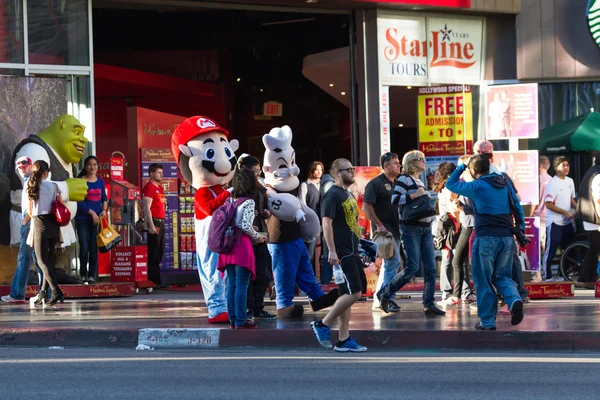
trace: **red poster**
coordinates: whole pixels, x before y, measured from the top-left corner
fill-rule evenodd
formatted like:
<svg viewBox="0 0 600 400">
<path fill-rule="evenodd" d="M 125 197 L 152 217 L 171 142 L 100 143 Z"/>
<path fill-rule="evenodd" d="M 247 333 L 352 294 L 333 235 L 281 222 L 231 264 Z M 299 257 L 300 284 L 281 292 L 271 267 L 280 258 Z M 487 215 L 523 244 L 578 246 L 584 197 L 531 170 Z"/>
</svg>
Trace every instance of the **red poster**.
<svg viewBox="0 0 600 400">
<path fill-rule="evenodd" d="M 123 158 L 117 157 L 111 157 L 110 160 L 110 179 L 117 180 L 125 180 L 124 175 L 125 161 Z"/>
<path fill-rule="evenodd" d="M 357 201 L 359 210 L 359 224 L 361 227 L 363 232 L 362 237 L 368 239 L 370 238 L 371 231 L 370 222 L 365 215 L 363 211 L 363 201 L 365 188 L 369 181 L 378 176 L 381 172 L 381 167 L 356 167 L 355 178 L 355 184 L 350 187 L 349 189 L 354 195 Z M 364 270 L 367 278 L 367 289 L 366 296 L 372 296 L 375 289 L 382 260 L 378 258 L 375 263 L 372 263 Z"/>
</svg>

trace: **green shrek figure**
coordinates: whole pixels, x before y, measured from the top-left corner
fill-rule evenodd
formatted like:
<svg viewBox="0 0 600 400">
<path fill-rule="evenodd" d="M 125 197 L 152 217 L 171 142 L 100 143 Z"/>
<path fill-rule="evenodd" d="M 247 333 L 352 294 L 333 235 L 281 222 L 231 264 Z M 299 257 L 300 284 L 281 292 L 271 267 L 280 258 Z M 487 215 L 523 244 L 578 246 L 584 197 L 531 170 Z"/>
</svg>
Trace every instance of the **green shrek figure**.
<svg viewBox="0 0 600 400">
<path fill-rule="evenodd" d="M 20 142 L 16 147 L 13 153 L 11 165 L 14 165 L 16 159 L 23 156 L 30 158 L 33 162 L 43 160 L 49 164 L 50 168 L 49 180 L 57 184 L 61 191 L 62 197 L 70 211 L 73 219 L 76 214 L 78 201 L 83 201 L 87 194 L 88 187 L 84 179 L 76 178 L 75 165 L 82 159 L 88 139 L 84 137 L 85 128 L 75 117 L 65 114 L 54 120 L 48 128 L 36 135 L 31 135 Z M 66 249 L 77 241 L 74 228 L 71 223 L 61 229 L 62 242 L 61 247 Z M 14 171 L 11 176 L 11 190 L 17 190 L 22 188 L 23 184 Z M 61 256 L 70 257 L 70 251 L 57 253 L 57 267 L 63 267 L 65 263 Z"/>
</svg>

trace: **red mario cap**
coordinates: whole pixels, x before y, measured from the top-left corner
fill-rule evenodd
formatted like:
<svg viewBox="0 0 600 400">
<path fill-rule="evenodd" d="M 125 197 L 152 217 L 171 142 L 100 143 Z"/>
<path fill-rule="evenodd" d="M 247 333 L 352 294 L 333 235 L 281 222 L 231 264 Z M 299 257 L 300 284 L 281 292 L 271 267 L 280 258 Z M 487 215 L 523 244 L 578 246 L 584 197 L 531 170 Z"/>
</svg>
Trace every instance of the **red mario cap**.
<svg viewBox="0 0 600 400">
<path fill-rule="evenodd" d="M 213 132 L 223 133 L 226 137 L 230 134 L 228 131 L 220 126 L 210 118 L 202 116 L 194 116 L 183 121 L 176 129 L 172 136 L 171 145 L 173 154 L 178 164 L 181 152 L 179 148 L 179 144 L 185 144 L 191 140 L 199 136 Z"/>
</svg>

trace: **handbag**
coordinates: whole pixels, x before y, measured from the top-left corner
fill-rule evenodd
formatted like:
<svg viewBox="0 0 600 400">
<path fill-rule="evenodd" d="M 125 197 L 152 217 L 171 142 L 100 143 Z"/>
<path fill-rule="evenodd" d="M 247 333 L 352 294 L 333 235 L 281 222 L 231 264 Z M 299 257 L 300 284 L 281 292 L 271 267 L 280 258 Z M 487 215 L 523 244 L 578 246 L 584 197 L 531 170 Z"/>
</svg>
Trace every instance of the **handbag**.
<svg viewBox="0 0 600 400">
<path fill-rule="evenodd" d="M 54 216 L 59 226 L 63 227 L 68 225 L 71 220 L 71 213 L 65 204 L 59 199 L 58 187 L 59 186 L 55 185 L 57 189 L 55 199 L 52 205 L 51 212 Z"/>
<path fill-rule="evenodd" d="M 98 226 L 99 232 L 97 236 L 97 245 L 99 253 L 105 253 L 109 251 L 114 247 L 120 243 L 122 239 L 118 232 L 108 222 L 105 218 L 101 218 Z"/>
<path fill-rule="evenodd" d="M 388 259 L 393 257 L 394 251 L 394 239 L 393 235 L 389 232 L 385 232 L 376 231 L 373 235 L 373 240 L 377 245 L 377 257 L 384 259 Z"/>
<path fill-rule="evenodd" d="M 436 210 L 432 207 L 429 196 L 425 195 L 422 195 L 403 206 L 400 212 L 401 223 L 405 224 L 409 223 L 413 223 L 418 221 L 424 218 L 430 217 L 436 215 Z M 413 182 L 415 187 L 417 187 L 417 185 L 413 178 L 409 176 Z"/>
</svg>

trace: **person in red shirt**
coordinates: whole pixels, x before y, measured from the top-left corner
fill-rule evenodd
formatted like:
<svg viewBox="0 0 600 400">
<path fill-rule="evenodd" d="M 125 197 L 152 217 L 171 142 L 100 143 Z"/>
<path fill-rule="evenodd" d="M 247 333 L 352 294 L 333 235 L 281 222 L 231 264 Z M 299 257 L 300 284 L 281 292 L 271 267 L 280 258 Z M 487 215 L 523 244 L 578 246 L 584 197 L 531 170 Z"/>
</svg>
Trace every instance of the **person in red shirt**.
<svg viewBox="0 0 600 400">
<path fill-rule="evenodd" d="M 149 166 L 149 173 L 150 181 L 142 188 L 142 195 L 144 208 L 148 229 L 147 243 L 148 247 L 148 279 L 154 283 L 160 288 L 162 285 L 159 266 L 164 254 L 165 240 L 164 228 L 165 208 L 166 199 L 162 185 L 163 175 L 163 165 L 154 163 Z"/>
</svg>

